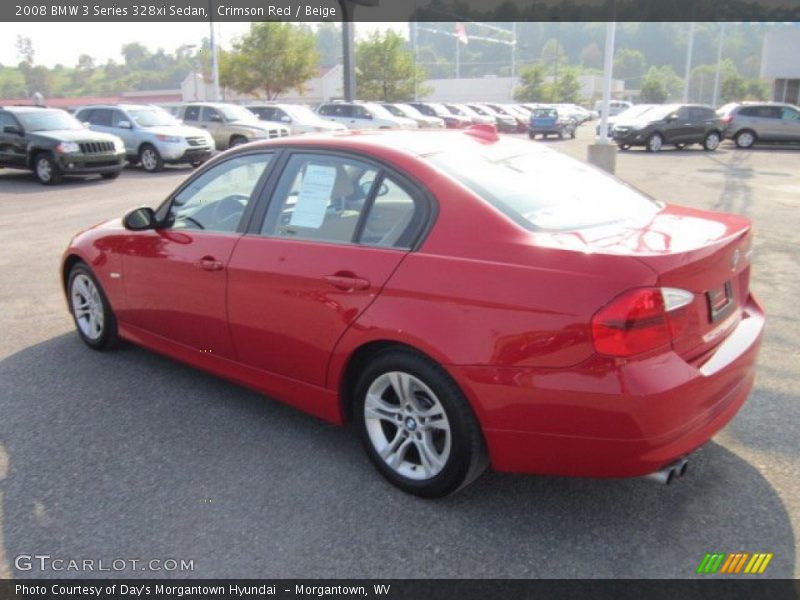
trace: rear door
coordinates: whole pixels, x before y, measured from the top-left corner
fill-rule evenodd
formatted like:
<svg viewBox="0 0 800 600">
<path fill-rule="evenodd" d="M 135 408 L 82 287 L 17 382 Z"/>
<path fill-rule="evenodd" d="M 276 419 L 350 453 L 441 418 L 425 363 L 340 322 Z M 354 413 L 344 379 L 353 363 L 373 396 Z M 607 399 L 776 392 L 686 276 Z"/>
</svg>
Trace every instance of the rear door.
<svg viewBox="0 0 800 600">
<path fill-rule="evenodd" d="M 200 114 L 201 127 L 206 128 L 215 140 L 217 148 L 222 149 L 227 149 L 229 144 L 229 139 L 223 117 L 217 109 L 207 106 L 202 106 Z"/>
<path fill-rule="evenodd" d="M 698 126 L 692 122 L 690 112 L 690 107 L 686 106 L 680 106 L 674 113 L 676 118 L 668 121 L 664 128 L 665 142 L 670 143 L 690 143 L 696 141 Z"/>
<path fill-rule="evenodd" d="M 797 109 L 790 107 L 782 107 L 781 130 L 781 135 L 780 140 L 785 141 L 800 142 L 800 113 Z"/>
<path fill-rule="evenodd" d="M 26 156 L 27 158 L 25 137 L 21 134 L 22 130 L 21 124 L 8 112 L 0 111 L 0 163 L 7 166 L 13 166 L 24 167 L 26 163 Z M 17 129 L 18 133 L 13 133 L 5 131 L 6 127 Z"/>
<path fill-rule="evenodd" d="M 400 175 L 386 170 L 379 164 L 349 154 L 297 151 L 290 155 L 276 183 L 268 206 L 255 216 L 248 232 L 236 247 L 228 268 L 228 312 L 230 327 L 239 360 L 249 366 L 314 385 L 325 386 L 328 360 L 339 338 L 379 294 L 382 287 L 412 247 L 431 207 L 422 192 Z"/>
<path fill-rule="evenodd" d="M 121 138 L 125 144 L 126 152 L 129 156 L 135 156 L 138 152 L 137 137 L 134 128 L 136 125 L 125 113 L 118 109 L 111 110 L 111 126 L 108 131 Z M 122 127 L 121 124 L 127 123 L 127 127 Z"/>
</svg>

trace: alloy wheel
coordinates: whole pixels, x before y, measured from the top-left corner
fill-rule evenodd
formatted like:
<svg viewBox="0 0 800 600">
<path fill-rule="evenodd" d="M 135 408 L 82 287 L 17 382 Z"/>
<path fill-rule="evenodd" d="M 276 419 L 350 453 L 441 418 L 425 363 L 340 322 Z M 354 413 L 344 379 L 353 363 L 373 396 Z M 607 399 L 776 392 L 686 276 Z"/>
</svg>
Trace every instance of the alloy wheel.
<svg viewBox="0 0 800 600">
<path fill-rule="evenodd" d="M 45 157 L 40 157 L 36 162 L 36 172 L 38 179 L 44 183 L 49 182 L 52 178 L 52 166 L 49 159 Z"/>
<path fill-rule="evenodd" d="M 439 474 L 446 465 L 450 456 L 452 441 L 450 423 L 444 408 L 434 392 L 420 379 L 406 372 L 392 371 L 380 375 L 369 385 L 364 405 L 364 418 L 368 437 L 374 449 L 387 466 L 401 476 L 415 480 L 428 480 Z"/>
<path fill-rule="evenodd" d="M 74 277 L 71 288 L 71 294 L 73 315 L 77 324 L 81 331 L 89 340 L 96 341 L 102 336 L 104 325 L 104 307 L 102 298 L 96 285 L 87 275 L 81 273 Z"/>
<path fill-rule="evenodd" d="M 151 171 L 156 169 L 158 164 L 158 157 L 153 149 L 149 148 L 145 148 L 141 154 L 141 161 L 143 168 L 147 171 Z"/>
</svg>

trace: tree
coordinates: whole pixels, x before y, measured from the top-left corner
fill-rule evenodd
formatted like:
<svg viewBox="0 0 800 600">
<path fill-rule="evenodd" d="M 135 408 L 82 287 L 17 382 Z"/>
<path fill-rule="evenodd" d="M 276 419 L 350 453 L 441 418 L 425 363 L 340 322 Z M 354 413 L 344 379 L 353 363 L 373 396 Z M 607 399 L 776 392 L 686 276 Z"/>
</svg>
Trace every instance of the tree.
<svg viewBox="0 0 800 600">
<path fill-rule="evenodd" d="M 558 81 L 553 83 L 554 89 L 554 95 L 558 103 L 569 103 L 576 104 L 581 101 L 580 91 L 581 87 L 577 76 L 577 72 L 575 68 L 569 67 L 563 69 Z"/>
<path fill-rule="evenodd" d="M 745 79 L 736 71 L 725 73 L 721 80 L 720 91 L 720 97 L 723 103 L 742 100 L 746 96 L 748 89 Z"/>
<path fill-rule="evenodd" d="M 659 104 L 665 102 L 668 96 L 667 89 L 664 80 L 663 74 L 655 67 L 651 67 L 643 79 L 640 91 L 641 100 L 645 103 Z"/>
<path fill-rule="evenodd" d="M 603 65 L 603 55 L 599 47 L 596 43 L 593 42 L 583 48 L 580 55 L 580 62 L 583 67 L 591 69 L 601 69 Z"/>
<path fill-rule="evenodd" d="M 568 58 L 563 46 L 558 41 L 556 38 L 549 38 L 542 47 L 540 60 L 544 63 L 548 65 L 563 64 L 567 62 Z"/>
<path fill-rule="evenodd" d="M 35 52 L 31 39 L 17 34 L 16 42 L 16 46 L 18 57 L 21 62 L 31 66 L 34 64 Z"/>
<path fill-rule="evenodd" d="M 414 98 L 416 85 L 417 96 L 424 96 L 431 92 L 428 88 L 422 89 L 422 84 L 425 78 L 424 72 L 415 65 L 413 52 L 409 50 L 405 39 L 395 31 L 388 30 L 383 33 L 376 31 L 366 40 L 359 42 L 356 47 L 356 77 L 359 96 L 365 100 L 378 100 L 390 102 L 410 100 Z"/>
<path fill-rule="evenodd" d="M 642 85 L 642 77 L 645 73 L 646 69 L 646 62 L 644 54 L 640 51 L 627 48 L 622 48 L 615 53 L 613 69 L 613 74 L 615 78 L 624 80 L 625 84 L 625 89 L 635 89 Z"/>
<path fill-rule="evenodd" d="M 273 22 L 251 23 L 249 32 L 235 41 L 232 50 L 220 56 L 220 83 L 243 94 L 262 94 L 271 100 L 293 88 L 302 93 L 304 83 L 316 75 L 318 71 L 318 57 L 315 38 L 312 32 L 289 23 Z"/>
<path fill-rule="evenodd" d="M 545 99 L 545 80 L 546 66 L 540 63 L 521 68 L 520 77 L 521 85 L 515 89 L 514 94 L 515 101 L 524 102 L 538 102 Z"/>
<path fill-rule="evenodd" d="M 769 93 L 767 84 L 762 81 L 756 79 L 752 79 L 747 83 L 746 100 L 753 100 L 764 101 L 768 99 Z"/>
<path fill-rule="evenodd" d="M 322 23 L 317 27 L 316 34 L 316 40 L 317 48 L 320 58 L 320 66 L 325 67 L 332 67 L 342 62 L 342 33 L 340 25 L 333 23 Z"/>
</svg>

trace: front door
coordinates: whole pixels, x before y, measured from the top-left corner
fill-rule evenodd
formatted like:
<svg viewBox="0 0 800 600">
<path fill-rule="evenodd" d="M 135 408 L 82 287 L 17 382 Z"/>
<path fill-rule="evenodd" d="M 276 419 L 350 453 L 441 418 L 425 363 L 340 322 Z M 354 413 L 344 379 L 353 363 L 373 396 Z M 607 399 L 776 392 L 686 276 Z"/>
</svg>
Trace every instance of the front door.
<svg viewBox="0 0 800 600">
<path fill-rule="evenodd" d="M 227 324 L 226 309 L 227 266 L 232 253 L 241 236 L 238 229 L 246 208 L 258 191 L 272 156 L 268 153 L 255 153 L 235 157 L 218 164 L 193 179 L 178 192 L 164 210 L 165 227 L 130 234 L 123 248 L 123 277 L 126 295 L 126 308 L 119 313 L 120 320 L 198 351 L 233 359 L 234 354 Z"/>
<path fill-rule="evenodd" d="M 328 362 L 338 340 L 377 296 L 385 283 L 409 251 L 411 230 L 418 226 L 421 200 L 378 166 L 347 155 L 297 152 L 290 158 L 275 188 L 266 217 L 253 234 L 244 236 L 234 251 L 228 270 L 230 326 L 239 359 L 248 365 L 289 378 L 320 386 L 325 386 Z"/>
</svg>

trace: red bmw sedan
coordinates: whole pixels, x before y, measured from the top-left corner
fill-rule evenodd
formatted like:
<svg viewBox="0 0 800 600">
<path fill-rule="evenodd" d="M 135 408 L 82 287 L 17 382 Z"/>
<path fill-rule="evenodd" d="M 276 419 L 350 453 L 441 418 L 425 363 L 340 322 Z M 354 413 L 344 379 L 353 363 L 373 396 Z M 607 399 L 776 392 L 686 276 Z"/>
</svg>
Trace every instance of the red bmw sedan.
<svg viewBox="0 0 800 600">
<path fill-rule="evenodd" d="M 587 165 L 538 144 L 499 138 L 488 125 L 464 131 L 364 132 L 274 140 L 243 145 L 209 161 L 155 208 L 141 208 L 77 235 L 64 253 L 62 275 L 68 304 L 81 339 L 92 349 L 108 349 L 122 338 L 255 389 L 336 424 L 354 423 L 370 460 L 387 479 L 407 492 L 429 498 L 451 493 L 471 482 L 490 464 L 497 471 L 596 477 L 630 477 L 651 474 L 665 482 L 685 470 L 686 458 L 734 417 L 751 390 L 765 318 L 749 290 L 751 227 L 747 218 L 664 204 Z"/>
</svg>

